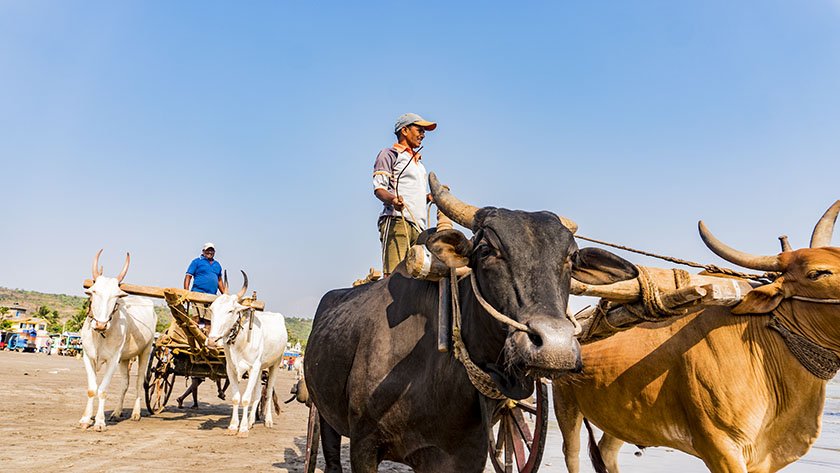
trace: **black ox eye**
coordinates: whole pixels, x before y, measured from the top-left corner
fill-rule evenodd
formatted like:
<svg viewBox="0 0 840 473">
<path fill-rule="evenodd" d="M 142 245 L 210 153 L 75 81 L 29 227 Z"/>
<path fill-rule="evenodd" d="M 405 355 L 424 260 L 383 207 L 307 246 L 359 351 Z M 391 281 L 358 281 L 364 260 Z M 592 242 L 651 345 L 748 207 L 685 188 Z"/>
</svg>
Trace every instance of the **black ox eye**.
<svg viewBox="0 0 840 473">
<path fill-rule="evenodd" d="M 833 274 L 832 271 L 828 270 L 813 270 L 808 273 L 807 276 L 809 279 L 814 281 L 824 277 L 829 276 Z"/>
<path fill-rule="evenodd" d="M 482 243 L 476 248 L 475 252 L 476 256 L 480 258 L 484 258 L 490 256 L 494 253 L 493 249 L 486 243 Z"/>
</svg>

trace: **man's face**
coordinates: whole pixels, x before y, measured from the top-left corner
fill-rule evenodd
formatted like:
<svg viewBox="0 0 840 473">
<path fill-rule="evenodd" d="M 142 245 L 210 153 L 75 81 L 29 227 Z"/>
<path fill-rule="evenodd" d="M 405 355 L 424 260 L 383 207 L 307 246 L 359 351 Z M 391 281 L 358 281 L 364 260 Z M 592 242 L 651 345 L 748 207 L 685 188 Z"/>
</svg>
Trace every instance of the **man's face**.
<svg viewBox="0 0 840 473">
<path fill-rule="evenodd" d="M 203 250 L 203 255 L 208 259 L 213 259 L 215 254 L 215 249 L 213 248 L 209 248 L 205 250 Z"/>
<path fill-rule="evenodd" d="M 425 129 L 417 125 L 408 125 L 401 130 L 406 140 L 407 143 L 410 148 L 415 149 L 419 148 L 425 136 Z"/>
</svg>

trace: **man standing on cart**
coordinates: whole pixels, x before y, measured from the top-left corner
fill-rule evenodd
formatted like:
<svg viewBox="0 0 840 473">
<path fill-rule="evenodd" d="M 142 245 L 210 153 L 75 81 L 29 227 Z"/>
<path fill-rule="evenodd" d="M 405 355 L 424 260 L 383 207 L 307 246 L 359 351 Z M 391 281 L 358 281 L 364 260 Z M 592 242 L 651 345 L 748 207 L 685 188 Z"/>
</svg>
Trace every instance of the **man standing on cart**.
<svg viewBox="0 0 840 473">
<path fill-rule="evenodd" d="M 222 276 L 222 269 L 220 263 L 214 259 L 215 255 L 215 245 L 211 242 L 206 242 L 202 248 L 202 254 L 191 262 L 186 272 L 184 280 L 184 289 L 196 292 L 216 295 L 219 290 L 223 293 L 227 292 Z M 198 387 L 204 380 L 200 377 L 192 377 L 192 382 L 185 392 L 177 398 L 178 407 L 181 408 L 184 400 L 191 394 L 193 398 L 193 408 L 198 408 Z M 209 321 L 205 316 L 205 307 L 196 303 L 198 315 L 198 325 L 204 331 L 209 325 Z M 222 387 L 219 379 L 217 379 L 218 396 L 224 400 L 224 393 L 228 385 L 229 381 Z"/>
<path fill-rule="evenodd" d="M 394 131 L 398 141 L 393 146 L 381 150 L 375 160 L 373 178 L 374 194 L 384 205 L 378 221 L 382 246 L 383 272 L 386 278 L 406 256 L 409 249 L 416 241 L 420 233 L 427 228 L 427 218 L 426 203 L 431 201 L 431 195 L 427 191 L 427 174 L 419 152 L 426 132 L 436 129 L 436 123 L 427 121 L 415 113 L 406 113 L 397 118 Z"/>
</svg>

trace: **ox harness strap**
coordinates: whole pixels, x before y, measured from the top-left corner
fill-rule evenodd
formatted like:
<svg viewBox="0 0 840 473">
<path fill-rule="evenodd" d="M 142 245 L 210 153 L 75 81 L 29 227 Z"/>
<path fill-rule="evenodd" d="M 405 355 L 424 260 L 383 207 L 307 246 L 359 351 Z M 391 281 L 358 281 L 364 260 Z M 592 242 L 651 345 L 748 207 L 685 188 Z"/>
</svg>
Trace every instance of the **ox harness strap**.
<svg viewBox="0 0 840 473">
<path fill-rule="evenodd" d="M 782 325 L 778 320 L 774 314 L 767 326 L 777 331 L 782 337 L 786 345 L 798 361 L 812 374 L 818 378 L 827 381 L 832 379 L 840 369 L 840 357 L 833 352 L 825 348 L 820 346 L 806 337 L 791 331 Z"/>
<path fill-rule="evenodd" d="M 452 337 L 453 341 L 453 351 L 455 356 L 464 366 L 471 383 L 484 396 L 492 399 L 501 400 L 508 398 L 498 390 L 497 386 L 491 377 L 471 360 L 469 354 L 461 336 L 461 315 L 458 292 L 458 279 L 454 269 L 452 269 L 450 275 L 453 321 Z M 472 272 L 470 277 L 474 277 Z"/>
<path fill-rule="evenodd" d="M 250 334 L 253 323 L 253 309 L 247 309 L 240 312 L 236 322 L 230 331 L 226 339 L 226 344 L 231 345 L 234 343 L 238 335 L 242 328 L 244 328 L 242 322 L 243 316 L 249 316 L 249 329 L 248 338 L 250 342 Z"/>
</svg>

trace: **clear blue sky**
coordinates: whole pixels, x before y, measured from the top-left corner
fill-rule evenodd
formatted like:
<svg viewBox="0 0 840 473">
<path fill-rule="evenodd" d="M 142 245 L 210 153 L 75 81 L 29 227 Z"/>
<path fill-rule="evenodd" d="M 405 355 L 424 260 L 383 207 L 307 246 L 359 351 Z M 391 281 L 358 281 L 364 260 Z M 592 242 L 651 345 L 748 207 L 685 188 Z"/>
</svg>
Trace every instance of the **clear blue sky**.
<svg viewBox="0 0 840 473">
<path fill-rule="evenodd" d="M 721 263 L 700 243 L 695 224 L 702 217 L 723 240 L 748 252 L 777 253 L 777 235 L 789 234 L 794 247 L 805 246 L 818 216 L 840 195 L 840 5 L 839 1 L 575 2 L 130 2 L 0 0 L 0 157 L 3 179 L 0 286 L 79 295 L 95 252 L 102 247 L 106 274 L 115 275 L 127 250 L 134 258 L 127 282 L 179 287 L 188 264 L 206 240 L 215 241 L 223 267 L 248 271 L 253 287 L 272 309 L 293 316 L 311 316 L 322 293 L 347 285 L 379 263 L 376 202 L 369 182 L 376 152 L 392 143 L 395 117 L 411 110 L 440 124 L 425 140 L 424 161 L 459 197 L 476 205 L 554 211 L 578 221 L 581 234 L 705 262 Z M 663 264 L 621 253 L 642 264 Z"/>
</svg>

